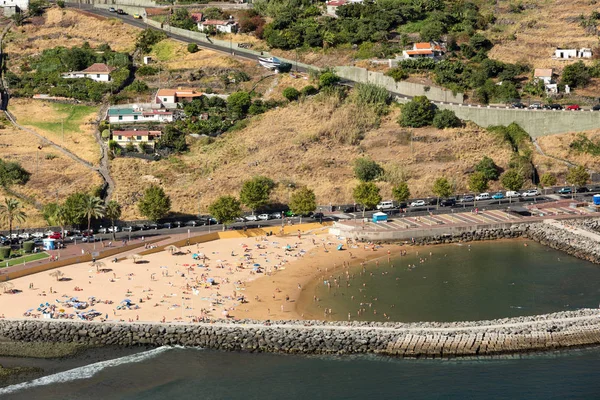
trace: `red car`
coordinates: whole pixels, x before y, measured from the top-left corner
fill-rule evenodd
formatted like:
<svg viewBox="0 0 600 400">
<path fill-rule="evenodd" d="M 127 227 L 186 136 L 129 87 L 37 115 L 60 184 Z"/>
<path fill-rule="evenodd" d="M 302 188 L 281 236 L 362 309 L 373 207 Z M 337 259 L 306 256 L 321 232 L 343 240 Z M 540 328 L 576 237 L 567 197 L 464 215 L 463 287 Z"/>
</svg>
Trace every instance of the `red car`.
<svg viewBox="0 0 600 400">
<path fill-rule="evenodd" d="M 62 237 L 60 232 L 56 232 L 52 233 L 52 234 L 48 236 L 48 238 L 53 239 L 61 239 Z"/>
<path fill-rule="evenodd" d="M 571 105 L 570 105 L 566 107 L 566 110 L 580 110 L 580 109 L 579 105 L 575 104 Z"/>
</svg>

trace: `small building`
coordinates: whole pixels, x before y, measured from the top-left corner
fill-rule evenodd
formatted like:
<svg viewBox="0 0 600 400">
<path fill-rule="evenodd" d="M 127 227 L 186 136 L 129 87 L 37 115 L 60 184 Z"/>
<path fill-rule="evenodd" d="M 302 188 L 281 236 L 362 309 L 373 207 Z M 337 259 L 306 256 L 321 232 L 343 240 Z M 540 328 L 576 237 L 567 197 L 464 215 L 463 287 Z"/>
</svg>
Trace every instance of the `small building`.
<svg viewBox="0 0 600 400">
<path fill-rule="evenodd" d="M 380 212 L 376 212 L 378 213 L 374 213 L 372 217 L 372 222 L 375 223 L 383 222 L 387 222 L 388 218 L 388 216 L 386 213 Z"/>
<path fill-rule="evenodd" d="M 229 20 L 207 20 L 198 22 L 198 30 L 201 32 L 214 31 L 224 33 L 236 33 L 238 29 L 238 23 L 231 19 Z"/>
<path fill-rule="evenodd" d="M 111 79 L 110 73 L 116 69 L 103 63 L 95 63 L 82 71 L 74 71 L 62 74 L 63 78 L 71 79 L 76 78 L 88 78 L 100 82 L 109 82 Z"/>
<path fill-rule="evenodd" d="M 444 54 L 446 50 L 445 44 L 434 42 L 419 42 L 413 44 L 413 50 L 403 50 L 403 56 L 405 59 L 418 58 L 433 58 L 438 57 Z"/>
<path fill-rule="evenodd" d="M 177 108 L 177 104 L 190 101 L 196 98 L 203 96 L 203 93 L 199 92 L 192 88 L 182 88 L 180 87 L 176 89 L 159 89 L 155 97 L 155 103 L 163 106 L 166 108 Z"/>
<path fill-rule="evenodd" d="M 173 122 L 173 112 L 161 109 L 144 109 L 133 107 L 111 107 L 108 111 L 108 119 L 111 124 L 130 123 L 135 123 L 156 122 L 160 123 Z"/>
<path fill-rule="evenodd" d="M 558 93 L 558 86 L 553 80 L 553 69 L 546 69 L 536 68 L 534 71 L 534 82 L 538 81 L 542 81 L 544 84 L 545 90 L 547 94 L 554 94 Z"/>
<path fill-rule="evenodd" d="M 578 59 L 591 59 L 593 54 L 592 50 L 590 48 L 570 49 L 557 48 L 553 58 L 561 60 Z"/>
<path fill-rule="evenodd" d="M 29 5 L 29 0 L 3 0 L 1 5 L 3 8 L 3 13 L 5 17 L 10 17 L 16 14 L 23 12 L 27 10 Z"/>
<path fill-rule="evenodd" d="M 194 22 L 198 23 L 202 21 L 203 17 L 203 13 L 191 13 L 190 16 Z"/>
<path fill-rule="evenodd" d="M 144 144 L 154 149 L 156 139 L 160 138 L 161 134 L 161 131 L 138 130 L 134 129 L 135 130 L 112 131 L 112 140 L 113 140 L 123 147 L 127 146 L 130 143 L 137 146 Z"/>
<path fill-rule="evenodd" d="M 152 57 L 150 56 L 144 56 L 143 59 L 143 64 L 147 65 L 152 63 L 153 61 Z"/>
<path fill-rule="evenodd" d="M 330 16 L 337 16 L 337 11 L 338 7 L 350 4 L 362 4 L 364 0 L 332 0 L 326 2 L 326 14 Z"/>
</svg>

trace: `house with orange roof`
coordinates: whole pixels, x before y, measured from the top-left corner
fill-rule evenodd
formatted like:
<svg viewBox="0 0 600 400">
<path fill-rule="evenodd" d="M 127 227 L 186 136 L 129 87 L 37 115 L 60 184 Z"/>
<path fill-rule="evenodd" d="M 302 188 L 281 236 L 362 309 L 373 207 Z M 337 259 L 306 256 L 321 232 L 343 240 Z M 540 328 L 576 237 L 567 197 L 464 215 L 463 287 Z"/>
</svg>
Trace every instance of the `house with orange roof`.
<svg viewBox="0 0 600 400">
<path fill-rule="evenodd" d="M 80 78 L 88 78 L 100 82 L 108 82 L 112 79 L 110 75 L 116 68 L 103 63 L 95 63 L 87 68 L 81 71 L 75 71 L 64 73 L 63 72 L 62 77 L 67 79 Z"/>
<path fill-rule="evenodd" d="M 180 87 L 176 89 L 159 89 L 155 97 L 155 103 L 163 106 L 166 108 L 176 108 L 179 103 L 190 101 L 203 95 L 203 93 L 199 92 L 192 88 L 184 88 Z"/>
<path fill-rule="evenodd" d="M 403 50 L 403 56 L 405 59 L 424 58 L 435 58 L 440 56 L 444 54 L 446 50 L 445 45 L 435 42 L 419 42 L 413 44 L 413 50 Z"/>
</svg>

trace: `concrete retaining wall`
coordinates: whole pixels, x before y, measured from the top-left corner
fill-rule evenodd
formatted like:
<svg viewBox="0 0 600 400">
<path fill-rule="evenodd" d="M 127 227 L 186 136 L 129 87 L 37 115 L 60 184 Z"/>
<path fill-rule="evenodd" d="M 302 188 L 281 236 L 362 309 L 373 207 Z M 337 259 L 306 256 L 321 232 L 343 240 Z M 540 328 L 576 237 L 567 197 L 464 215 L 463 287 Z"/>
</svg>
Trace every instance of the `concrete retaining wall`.
<svg viewBox="0 0 600 400">
<path fill-rule="evenodd" d="M 530 317 L 523 317 L 490 321 L 447 323 L 331 323 L 316 321 L 277 322 L 269 324 L 259 321 L 220 322 L 191 324 L 97 323 L 35 320 L 23 321 L 0 320 L 0 337 L 17 341 L 72 342 L 90 345 L 148 346 L 178 345 L 235 351 L 316 354 L 339 354 L 372 353 L 385 354 L 403 357 L 426 357 L 430 358 L 518 353 L 600 344 L 600 310 L 580 310 Z"/>
<path fill-rule="evenodd" d="M 464 99 L 462 93 L 452 93 L 452 91 L 437 87 L 402 81 L 396 83 L 393 78 L 387 76 L 379 72 L 369 71 L 364 68 L 349 66 L 339 66 L 334 68 L 338 75 L 344 79 L 350 80 L 355 82 L 368 83 L 372 83 L 384 87 L 389 91 L 407 96 L 427 96 L 430 100 L 444 102 L 463 103 Z"/>
</svg>

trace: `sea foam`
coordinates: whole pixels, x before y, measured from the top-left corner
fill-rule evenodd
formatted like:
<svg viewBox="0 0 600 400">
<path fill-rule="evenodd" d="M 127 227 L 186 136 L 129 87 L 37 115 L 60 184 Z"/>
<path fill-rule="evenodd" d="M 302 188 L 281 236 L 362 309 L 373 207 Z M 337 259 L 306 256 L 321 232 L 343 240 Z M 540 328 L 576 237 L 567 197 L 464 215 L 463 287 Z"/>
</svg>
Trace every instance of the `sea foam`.
<svg viewBox="0 0 600 400">
<path fill-rule="evenodd" d="M 163 346 L 144 352 L 130 355 L 115 359 L 98 362 L 77 368 L 42 377 L 34 380 L 21 383 L 5 387 L 0 389 L 0 396 L 20 391 L 26 389 L 77 380 L 90 378 L 104 369 L 114 367 L 125 364 L 142 362 L 143 361 L 156 356 L 175 347 L 170 346 Z"/>
</svg>

